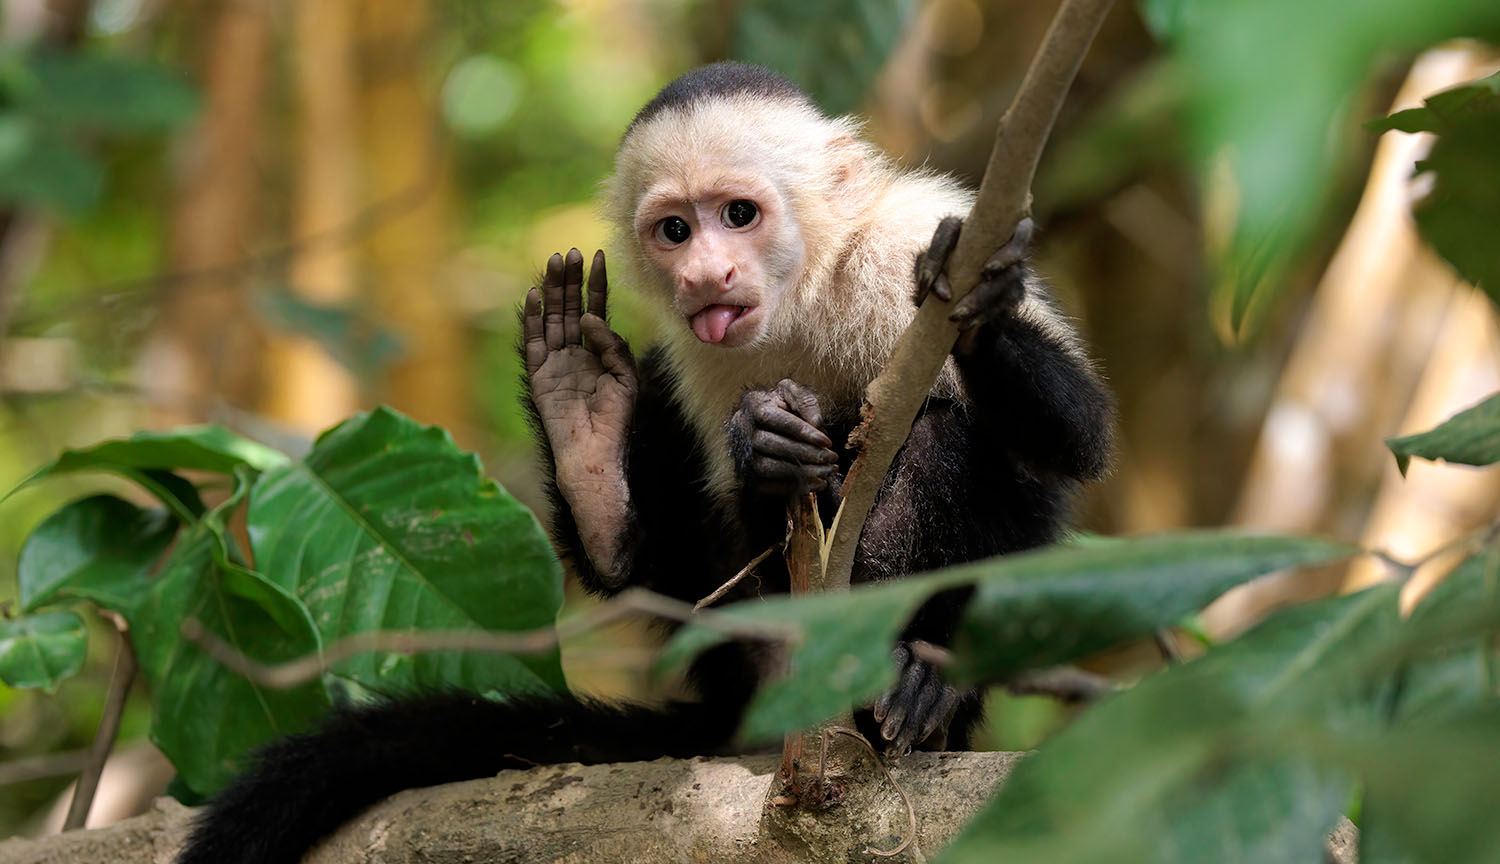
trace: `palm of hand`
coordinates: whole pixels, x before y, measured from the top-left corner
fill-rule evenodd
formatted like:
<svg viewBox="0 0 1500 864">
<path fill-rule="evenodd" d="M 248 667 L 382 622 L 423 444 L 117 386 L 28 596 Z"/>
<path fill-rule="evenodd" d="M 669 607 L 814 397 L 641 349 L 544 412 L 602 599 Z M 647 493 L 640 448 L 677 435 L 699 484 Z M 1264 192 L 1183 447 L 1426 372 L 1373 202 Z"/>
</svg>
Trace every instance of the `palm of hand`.
<svg viewBox="0 0 1500 864">
<path fill-rule="evenodd" d="M 622 451 L 633 409 L 636 386 L 633 370 L 624 375 L 607 369 L 599 356 L 588 348 L 576 345 L 549 352 L 547 359 L 531 376 L 533 400 L 555 453 L 561 449 L 580 449 L 593 458 L 606 458 Z"/>
<path fill-rule="evenodd" d="M 566 256 L 554 255 L 548 263 L 542 289 L 529 292 L 524 311 L 524 356 L 531 387 L 531 396 L 553 452 L 559 477 L 591 483 L 590 478 L 600 479 L 622 466 L 625 444 L 632 417 L 638 381 L 634 364 L 624 340 L 610 330 L 604 319 L 607 290 L 603 253 L 597 254 L 588 279 L 588 313 L 583 312 L 582 256 L 574 249 Z"/>
</svg>

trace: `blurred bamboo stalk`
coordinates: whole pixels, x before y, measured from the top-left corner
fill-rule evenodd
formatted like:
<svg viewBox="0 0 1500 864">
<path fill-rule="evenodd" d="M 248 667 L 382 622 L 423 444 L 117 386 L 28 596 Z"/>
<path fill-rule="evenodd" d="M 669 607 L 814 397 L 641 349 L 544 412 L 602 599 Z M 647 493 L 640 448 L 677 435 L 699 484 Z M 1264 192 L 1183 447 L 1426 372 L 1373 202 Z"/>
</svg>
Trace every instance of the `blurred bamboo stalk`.
<svg viewBox="0 0 1500 864">
<path fill-rule="evenodd" d="M 357 85 L 354 49 L 356 8 L 354 0 L 323 0 L 292 4 L 292 55 L 295 61 L 296 185 L 292 195 L 292 237 L 304 239 L 342 230 L 354 222 L 358 210 Z M 357 410 L 360 383 L 313 338 L 278 332 L 268 345 L 265 414 L 287 426 L 309 435 L 332 425 Z M 291 262 L 289 291 L 296 297 L 316 306 L 345 305 L 356 298 L 356 257 L 353 243 L 306 244 Z"/>
<path fill-rule="evenodd" d="M 1419 385 L 1434 391 L 1436 376 L 1454 376 L 1461 361 L 1445 359 L 1450 342 L 1478 349 L 1476 339 L 1449 307 L 1483 318 L 1493 311 L 1466 303 L 1477 296 L 1468 286 L 1457 286 L 1450 270 L 1424 249 L 1411 217 L 1412 172 L 1430 145 L 1430 136 L 1394 133 L 1380 137 L 1367 186 L 1353 220 L 1317 290 L 1303 330 L 1284 369 L 1263 426 L 1232 522 L 1266 530 L 1361 535 L 1366 543 L 1404 550 L 1410 545 L 1398 536 L 1419 521 L 1399 522 L 1391 505 L 1376 503 L 1373 517 L 1365 506 L 1380 477 L 1396 474 L 1381 439 L 1417 421 L 1414 400 L 1424 401 L 1421 418 L 1443 419 L 1437 404 L 1459 408 L 1449 387 L 1447 399 L 1419 394 Z M 1274 574 L 1230 592 L 1204 612 L 1204 623 L 1211 634 L 1222 638 L 1238 633 L 1278 606 L 1330 593 L 1349 583 L 1337 572 Z M 1416 61 L 1390 110 L 1418 106 L 1423 96 L 1484 75 L 1494 65 L 1468 45 L 1431 50 Z M 1434 478 L 1422 493 L 1448 498 L 1453 480 Z M 1417 489 L 1405 488 L 1382 493 L 1408 498 L 1415 507 Z M 1463 526 L 1449 522 L 1443 535 L 1459 533 Z M 1421 520 L 1426 527 L 1412 538 L 1432 533 L 1431 523 Z M 1492 345 L 1488 356 L 1492 369 L 1496 356 Z M 1440 539 L 1417 547 L 1439 546 Z"/>
<path fill-rule="evenodd" d="M 176 193 L 169 218 L 168 271 L 198 272 L 231 267 L 250 253 L 256 236 L 262 179 L 258 171 L 272 29 L 269 8 L 265 1 L 210 4 L 194 11 L 204 54 L 202 75 L 205 106 L 197 125 L 188 133 L 176 161 Z M 158 326 L 141 357 L 138 374 L 162 424 L 202 420 L 210 406 L 221 400 L 237 407 L 256 405 L 260 394 L 264 335 L 252 312 L 243 274 L 234 271 L 186 284 L 164 283 Z"/>
<path fill-rule="evenodd" d="M 400 216 L 382 224 L 368 235 L 364 248 L 373 299 L 380 320 L 395 331 L 402 343 L 402 353 L 383 381 L 379 397 L 422 421 L 456 429 L 468 427 L 467 336 L 459 321 L 450 286 L 450 175 L 426 53 L 431 44 L 430 0 L 360 0 L 357 19 L 361 83 L 360 104 L 367 190 L 371 199 L 384 199 L 408 191 L 415 182 L 425 184 L 417 204 Z"/>
</svg>

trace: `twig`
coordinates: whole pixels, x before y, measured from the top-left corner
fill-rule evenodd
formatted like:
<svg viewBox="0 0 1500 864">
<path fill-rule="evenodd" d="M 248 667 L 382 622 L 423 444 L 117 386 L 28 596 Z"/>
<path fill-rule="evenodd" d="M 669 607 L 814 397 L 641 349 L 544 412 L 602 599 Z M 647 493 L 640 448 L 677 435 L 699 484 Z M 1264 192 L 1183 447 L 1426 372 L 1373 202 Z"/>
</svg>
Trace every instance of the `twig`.
<svg viewBox="0 0 1500 864">
<path fill-rule="evenodd" d="M 49 753 L 7 761 L 0 764 L 0 786 L 16 784 L 38 779 L 81 772 L 88 764 L 89 750 L 82 749 L 55 753 Z"/>
<path fill-rule="evenodd" d="M 742 569 L 712 593 L 697 602 L 693 607 L 693 611 L 697 612 L 721 599 L 741 581 L 749 575 L 773 553 L 784 546 L 784 542 L 778 542 L 773 544 L 746 564 Z"/>
<path fill-rule="evenodd" d="M 858 731 L 845 727 L 827 727 L 824 731 L 824 746 L 826 763 L 826 744 L 830 734 L 839 734 L 852 738 L 863 745 L 887 780 L 898 793 L 906 809 L 908 817 L 908 835 L 895 849 L 887 851 L 879 850 L 872 846 L 866 846 L 865 853 L 882 857 L 893 857 L 899 855 L 914 843 L 917 831 L 917 821 L 914 807 L 906 791 L 896 780 L 871 743 Z"/>
<path fill-rule="evenodd" d="M 1179 665 L 1183 659 L 1181 653 L 1177 648 L 1171 630 L 1167 628 L 1161 628 L 1154 631 L 1153 636 L 1156 645 L 1166 665 Z"/>
<path fill-rule="evenodd" d="M 953 300 L 959 300 L 976 285 L 985 260 L 1006 241 L 1029 208 L 1029 192 L 1036 165 L 1071 82 L 1113 0 L 1064 0 L 1006 113 L 1001 118 L 995 142 L 978 195 L 948 265 Z M 848 584 L 861 530 L 894 457 L 904 443 L 917 413 L 957 338 L 956 324 L 947 320 L 949 304 L 929 298 L 902 336 L 884 370 L 867 388 L 862 423 L 850 437 L 860 451 L 842 486 L 843 503 L 835 519 L 826 560 L 827 582 L 834 588 Z"/>
<path fill-rule="evenodd" d="M 1399 558 L 1382 549 L 1370 550 L 1370 554 L 1384 562 L 1396 572 L 1395 581 L 1404 582 L 1410 579 L 1420 568 L 1433 561 L 1452 552 L 1473 550 L 1488 544 L 1500 536 L 1500 520 L 1495 520 L 1449 541 L 1425 553 L 1421 557 L 1409 562 Z"/>
<path fill-rule="evenodd" d="M 416 653 L 451 651 L 521 654 L 534 654 L 557 647 L 562 640 L 584 633 L 636 612 L 683 622 L 690 622 L 731 635 L 770 639 L 796 639 L 802 631 L 794 625 L 775 623 L 745 623 L 709 610 L 698 612 L 685 602 L 634 587 L 587 611 L 551 626 L 525 631 L 506 632 L 477 630 L 382 630 L 358 632 L 334 641 L 321 652 L 277 664 L 263 664 L 251 658 L 203 626 L 196 618 L 184 618 L 180 629 L 183 636 L 221 664 L 256 684 L 273 689 L 287 689 L 316 679 L 336 665 L 358 655 L 375 652 Z"/>
<path fill-rule="evenodd" d="M 101 720 L 81 774 L 78 778 L 62 830 L 67 831 L 84 827 L 101 776 L 116 739 L 130 689 L 138 669 L 138 662 L 129 637 L 129 632 L 123 621 L 116 619 L 120 642 Z"/>
<path fill-rule="evenodd" d="M 1006 683 L 1008 692 L 1018 696 L 1035 695 L 1048 696 L 1066 704 L 1090 703 L 1118 691 L 1121 687 L 1111 679 L 1070 666 L 1060 666 L 1022 674 Z"/>
</svg>

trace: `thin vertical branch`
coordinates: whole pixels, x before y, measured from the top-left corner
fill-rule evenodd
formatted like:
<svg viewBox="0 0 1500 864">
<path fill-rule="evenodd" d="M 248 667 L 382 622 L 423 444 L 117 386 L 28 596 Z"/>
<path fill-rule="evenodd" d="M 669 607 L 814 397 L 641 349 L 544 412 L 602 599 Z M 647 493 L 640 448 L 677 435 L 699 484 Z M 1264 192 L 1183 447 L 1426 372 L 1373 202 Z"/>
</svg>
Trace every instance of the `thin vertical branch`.
<svg viewBox="0 0 1500 864">
<path fill-rule="evenodd" d="M 1111 6 L 1113 0 L 1064 0 L 1012 103 L 999 122 L 995 144 L 976 201 L 947 266 L 955 302 L 975 287 L 985 260 L 1007 240 L 1029 209 L 1029 190 L 1040 155 L 1075 74 Z M 928 299 L 903 335 L 884 370 L 867 388 L 862 424 L 850 438 L 861 450 L 842 487 L 844 502 L 835 518 L 826 559 L 826 576 L 832 589 L 848 585 L 855 551 L 862 527 L 896 452 L 904 443 L 916 415 L 957 338 L 956 324 L 947 320 L 950 304 Z"/>
<path fill-rule="evenodd" d="M 88 753 L 84 769 L 78 779 L 63 827 L 64 832 L 84 826 L 106 763 L 116 739 L 130 689 L 138 670 L 138 662 L 130 640 L 128 630 L 118 621 L 120 646 L 117 654 L 101 721 Z"/>
</svg>

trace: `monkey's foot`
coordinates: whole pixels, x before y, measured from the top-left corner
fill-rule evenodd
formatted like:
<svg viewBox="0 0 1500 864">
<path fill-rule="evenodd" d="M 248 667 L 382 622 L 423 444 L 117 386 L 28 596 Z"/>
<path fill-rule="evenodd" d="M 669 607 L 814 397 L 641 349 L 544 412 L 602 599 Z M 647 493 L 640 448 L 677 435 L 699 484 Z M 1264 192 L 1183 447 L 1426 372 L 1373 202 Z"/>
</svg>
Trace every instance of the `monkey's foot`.
<svg viewBox="0 0 1500 864">
<path fill-rule="evenodd" d="M 1028 217 L 1021 220 L 1010 239 L 992 256 L 982 269 L 978 286 L 956 305 L 948 318 L 960 324 L 960 330 L 969 330 L 987 322 L 1007 317 L 1014 312 L 1025 295 L 1026 270 L 1024 263 L 1034 228 L 1034 221 Z M 943 301 L 951 301 L 952 295 L 946 269 L 948 259 L 956 246 L 962 227 L 962 219 L 948 216 L 939 223 L 928 250 L 917 258 L 915 274 L 915 301 L 919 306 L 929 292 Z"/>
<path fill-rule="evenodd" d="M 936 668 L 915 656 L 910 642 L 898 642 L 893 651 L 893 658 L 901 670 L 897 684 L 877 701 L 873 708 L 874 719 L 881 723 L 880 736 L 888 742 L 884 751 L 888 757 L 898 758 L 933 735 L 944 735 L 960 699 L 960 692 L 945 683 Z"/>
</svg>

